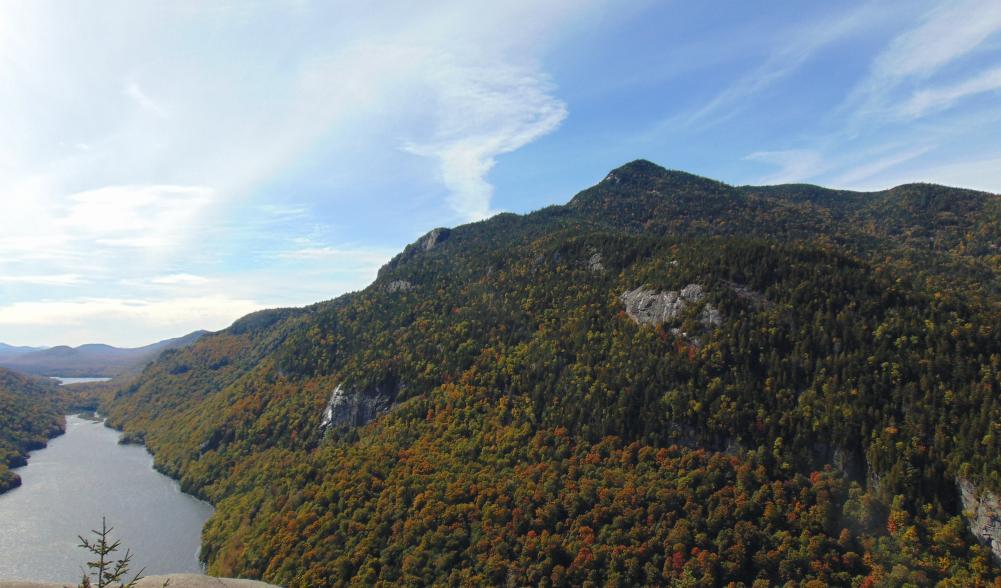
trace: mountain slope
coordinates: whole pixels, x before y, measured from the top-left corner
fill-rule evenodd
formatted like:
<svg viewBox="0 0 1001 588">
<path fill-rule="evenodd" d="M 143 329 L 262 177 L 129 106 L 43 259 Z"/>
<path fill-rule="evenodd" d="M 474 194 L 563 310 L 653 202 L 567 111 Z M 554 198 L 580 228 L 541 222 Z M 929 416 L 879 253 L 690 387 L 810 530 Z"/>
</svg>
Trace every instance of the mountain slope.
<svg viewBox="0 0 1001 588">
<path fill-rule="evenodd" d="M 141 368 L 163 351 L 186 346 L 193 343 L 207 332 L 197 331 L 182 337 L 164 340 L 153 344 L 137 348 L 119 348 L 102 344 L 88 344 L 77 347 L 59 346 L 41 350 L 33 350 L 12 355 L 0 355 L 0 366 L 26 373 L 40 375 L 56 375 L 66 377 L 112 377 Z"/>
<path fill-rule="evenodd" d="M 8 469 L 25 465 L 28 451 L 44 447 L 49 438 L 62 433 L 64 425 L 61 399 L 56 385 L 49 380 L 22 375 L 0 368 L 0 493 L 20 485 L 20 478 Z"/>
<path fill-rule="evenodd" d="M 962 522 L 958 483 L 969 483 L 985 495 L 1001 490 L 999 270 L 999 196 L 933 186 L 908 186 L 873 194 L 841 193 L 814 187 L 737 188 L 641 161 L 621 167 L 565 205 L 431 232 L 393 259 L 366 290 L 302 309 L 259 312 L 187 348 L 165 354 L 106 403 L 110 422 L 145 440 L 161 468 L 218 505 L 204 535 L 203 555 L 215 573 L 255 575 L 291 587 L 375 582 L 664 584 L 689 578 L 711 585 L 808 579 L 837 584 L 895 579 L 919 584 L 949 577 L 985 582 L 997 572 Z"/>
</svg>

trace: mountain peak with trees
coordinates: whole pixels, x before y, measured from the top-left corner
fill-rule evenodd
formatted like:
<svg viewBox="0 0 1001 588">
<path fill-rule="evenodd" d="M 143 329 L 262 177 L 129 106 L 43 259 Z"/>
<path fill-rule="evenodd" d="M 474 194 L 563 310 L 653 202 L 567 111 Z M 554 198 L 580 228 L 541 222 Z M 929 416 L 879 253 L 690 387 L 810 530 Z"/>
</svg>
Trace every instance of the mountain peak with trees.
<svg viewBox="0 0 1001 588">
<path fill-rule="evenodd" d="M 999 303 L 1001 196 L 919 183 L 872 194 L 803 186 L 737 187 L 639 161 L 626 164 L 561 206 L 430 232 L 384 267 L 371 287 L 305 308 L 258 312 L 185 348 L 169 351 L 102 399 L 111 424 L 146 442 L 160 469 L 218 507 L 204 530 L 202 556 L 213 574 L 255 577 L 286 586 L 398 583 L 596 585 L 679 584 L 924 585 L 988 585 L 999 576 L 983 527 L 963 516 L 965 500 L 988 506 L 1001 492 L 1001 309 Z M 656 321 L 638 321 L 650 299 L 665 306 Z"/>
</svg>

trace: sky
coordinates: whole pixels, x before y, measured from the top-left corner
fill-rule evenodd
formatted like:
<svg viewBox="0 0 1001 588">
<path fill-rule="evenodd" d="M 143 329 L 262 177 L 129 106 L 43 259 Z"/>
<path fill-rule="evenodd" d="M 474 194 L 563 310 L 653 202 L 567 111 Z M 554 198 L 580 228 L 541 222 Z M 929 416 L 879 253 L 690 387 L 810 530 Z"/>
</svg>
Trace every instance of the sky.
<svg viewBox="0 0 1001 588">
<path fill-rule="evenodd" d="M 135 347 L 198 329 L 220 330 L 247 312 L 269 307 L 306 305 L 365 287 L 394 254 L 432 228 L 480 220 L 502 211 L 522 213 L 566 201 L 623 163 L 639 158 L 735 184 L 803 182 L 871 191 L 918 180 L 1001 192 L 1001 3 L 996 0 L 886 0 L 863 2 L 604 0 L 376 2 L 307 1 L 0 0 L 0 342 L 21 345 L 104 343 Z"/>
</svg>

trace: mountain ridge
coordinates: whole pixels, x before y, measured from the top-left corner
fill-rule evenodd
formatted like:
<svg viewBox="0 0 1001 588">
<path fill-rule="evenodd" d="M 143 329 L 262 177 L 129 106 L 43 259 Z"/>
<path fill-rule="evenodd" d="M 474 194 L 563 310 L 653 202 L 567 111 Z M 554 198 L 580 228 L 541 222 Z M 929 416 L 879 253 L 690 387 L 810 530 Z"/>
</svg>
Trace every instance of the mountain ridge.
<svg viewBox="0 0 1001 588">
<path fill-rule="evenodd" d="M 548 577 L 567 582 L 671 583 L 690 573 L 708 583 L 805 580 L 844 584 L 896 574 L 916 584 L 944 577 L 990 578 L 995 567 L 961 518 L 960 487 L 967 483 L 986 496 L 1001 489 L 998 381 L 1001 366 L 998 315 L 998 196 L 988 195 L 978 210 L 963 206 L 937 217 L 950 188 L 912 187 L 896 192 L 938 212 L 910 216 L 905 206 L 875 208 L 853 200 L 821 206 L 794 186 L 760 193 L 634 161 L 562 205 L 427 233 L 389 262 L 367 289 L 308 307 L 255 313 L 187 348 L 169 352 L 103 400 L 111 424 L 146 442 L 160 469 L 218 506 L 204 533 L 202 553 L 213 573 L 250 575 L 288 586 L 338 585 L 354 581 L 535 584 Z M 797 557 L 768 555 L 799 550 L 782 538 L 809 536 L 824 548 Z M 654 322 L 639 324 L 647 297 L 664 305 Z M 550 537 L 550 557 L 539 560 L 540 536 Z M 779 496 L 800 495 L 812 516 Z M 747 529 L 737 553 L 728 530 Z M 576 489 L 600 487 L 612 502 Z M 709 553 L 718 564 L 702 564 L 696 553 Z M 710 515 L 700 505 L 724 504 Z M 929 561 L 949 560 L 948 572 Z"/>
<path fill-rule="evenodd" d="M 199 330 L 183 336 L 164 340 L 141 347 L 131 348 L 121 348 L 105 344 L 95 343 L 85 344 L 74 347 L 63 345 L 46 348 L 28 350 L 14 354 L 4 354 L 0 351 L 0 366 L 30 374 L 43 376 L 54 375 L 66 377 L 114 377 L 142 367 L 145 362 L 153 359 L 163 351 L 192 344 L 209 331 Z"/>
</svg>

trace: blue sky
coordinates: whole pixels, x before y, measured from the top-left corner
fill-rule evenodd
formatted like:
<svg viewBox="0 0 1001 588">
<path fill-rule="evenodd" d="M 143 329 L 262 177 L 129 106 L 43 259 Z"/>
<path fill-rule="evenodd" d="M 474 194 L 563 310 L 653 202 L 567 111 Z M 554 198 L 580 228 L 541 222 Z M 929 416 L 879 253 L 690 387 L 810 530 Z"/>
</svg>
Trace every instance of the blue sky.
<svg viewBox="0 0 1001 588">
<path fill-rule="evenodd" d="M 130 0 L 89 3 L 38 0 L 0 4 L 0 303 L 0 342 L 36 345 L 100 342 L 135 346 L 200 328 L 217 329 L 255 308 L 314 303 L 369 284 L 381 264 L 428 229 L 485 218 L 499 211 L 525 212 L 566 200 L 624 162 L 641 158 L 734 183 L 810 182 L 844 188 L 876 189 L 922 180 L 999 192 L 1001 182 L 1001 3 L 996 0 L 921 0 L 865 2 L 474 1 L 398 2 L 139 2 Z"/>
</svg>

